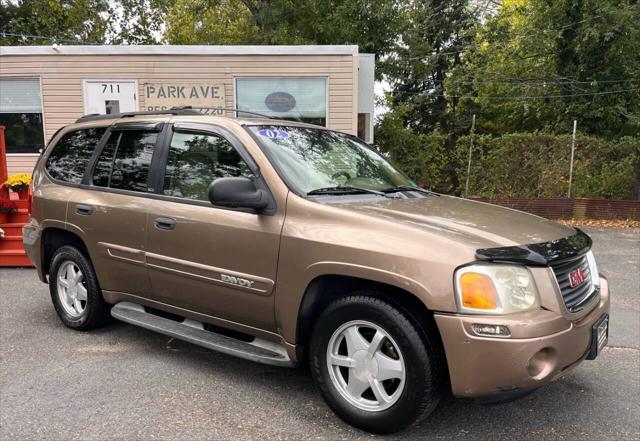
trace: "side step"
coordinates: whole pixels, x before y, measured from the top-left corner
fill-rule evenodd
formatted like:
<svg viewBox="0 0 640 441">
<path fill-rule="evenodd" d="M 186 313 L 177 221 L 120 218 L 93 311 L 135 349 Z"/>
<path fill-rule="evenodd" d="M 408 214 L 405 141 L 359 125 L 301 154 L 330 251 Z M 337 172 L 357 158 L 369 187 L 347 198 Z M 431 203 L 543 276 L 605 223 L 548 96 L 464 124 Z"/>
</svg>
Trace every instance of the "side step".
<svg viewBox="0 0 640 441">
<path fill-rule="evenodd" d="M 253 361 L 270 365 L 289 367 L 296 365 L 288 356 L 285 347 L 276 343 L 256 338 L 251 342 L 246 342 L 213 332 L 204 329 L 204 323 L 185 318 L 182 322 L 178 322 L 148 313 L 142 305 L 126 302 L 121 302 L 112 307 L 111 314 L 116 319 L 154 331 L 216 351 Z"/>
</svg>

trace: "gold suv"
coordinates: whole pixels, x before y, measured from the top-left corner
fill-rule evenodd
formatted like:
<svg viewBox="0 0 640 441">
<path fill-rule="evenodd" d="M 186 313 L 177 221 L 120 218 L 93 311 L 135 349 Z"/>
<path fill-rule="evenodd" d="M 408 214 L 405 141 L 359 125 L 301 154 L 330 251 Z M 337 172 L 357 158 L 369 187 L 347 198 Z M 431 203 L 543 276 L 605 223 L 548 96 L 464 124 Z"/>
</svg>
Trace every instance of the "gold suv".
<svg viewBox="0 0 640 441">
<path fill-rule="evenodd" d="M 598 274 L 589 237 L 581 231 L 514 210 L 434 193 L 418 187 L 379 153 L 355 137 L 311 125 L 268 119 L 203 116 L 185 108 L 163 112 L 84 117 L 55 134 L 34 170 L 32 220 L 24 229 L 24 244 L 42 282 L 48 283 L 54 307 L 66 327 L 84 331 L 105 324 L 111 317 L 227 354 L 287 368 L 308 361 L 314 381 L 330 407 L 348 423 L 374 433 L 399 431 L 434 409 L 443 394 L 494 401 L 515 398 L 565 375 L 585 359 L 593 359 L 608 341 L 609 283 Z"/>
</svg>

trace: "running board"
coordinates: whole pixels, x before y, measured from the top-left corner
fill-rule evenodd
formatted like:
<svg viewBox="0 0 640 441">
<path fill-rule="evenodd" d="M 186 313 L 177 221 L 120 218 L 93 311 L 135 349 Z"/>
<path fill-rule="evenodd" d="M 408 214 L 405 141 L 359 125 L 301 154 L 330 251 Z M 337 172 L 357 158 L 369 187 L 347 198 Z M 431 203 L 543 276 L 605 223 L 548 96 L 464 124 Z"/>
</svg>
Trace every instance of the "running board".
<svg viewBox="0 0 640 441">
<path fill-rule="evenodd" d="M 111 314 L 116 319 L 154 331 L 216 351 L 252 361 L 275 366 L 291 367 L 296 365 L 288 356 L 284 345 L 256 338 L 251 342 L 246 342 L 213 332 L 204 329 L 204 324 L 200 322 L 186 318 L 181 322 L 171 320 L 147 312 L 143 306 L 129 302 L 121 302 L 112 307 Z"/>
</svg>

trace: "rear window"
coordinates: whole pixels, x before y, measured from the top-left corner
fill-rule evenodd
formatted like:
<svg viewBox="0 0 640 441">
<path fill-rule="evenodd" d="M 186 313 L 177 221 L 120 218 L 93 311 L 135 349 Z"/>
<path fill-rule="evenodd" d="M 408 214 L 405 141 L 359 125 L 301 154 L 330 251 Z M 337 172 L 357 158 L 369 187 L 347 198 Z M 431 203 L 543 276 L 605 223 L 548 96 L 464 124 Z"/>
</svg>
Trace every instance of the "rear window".
<svg viewBox="0 0 640 441">
<path fill-rule="evenodd" d="M 151 160 L 158 136 L 158 132 L 136 131 L 112 132 L 97 161 L 93 176 L 93 185 L 133 191 L 147 192 L 147 182 Z"/>
<path fill-rule="evenodd" d="M 105 132 L 107 128 L 90 128 L 78 130 L 68 133 L 62 137 L 54 147 L 46 162 L 46 169 L 51 177 L 60 181 L 79 184 L 82 180 L 87 165 L 91 156 Z"/>
</svg>

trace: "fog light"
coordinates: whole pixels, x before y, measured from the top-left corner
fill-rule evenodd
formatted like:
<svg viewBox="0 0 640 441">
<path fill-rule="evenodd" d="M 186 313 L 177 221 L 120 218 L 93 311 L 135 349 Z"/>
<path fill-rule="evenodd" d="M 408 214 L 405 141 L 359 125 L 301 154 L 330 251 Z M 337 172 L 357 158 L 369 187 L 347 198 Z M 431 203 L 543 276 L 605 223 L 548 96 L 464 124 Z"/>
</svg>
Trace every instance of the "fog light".
<svg viewBox="0 0 640 441">
<path fill-rule="evenodd" d="M 508 327 L 502 325 L 480 324 L 473 324 L 472 327 L 473 331 L 478 335 L 495 337 L 510 337 L 510 332 Z"/>
</svg>

